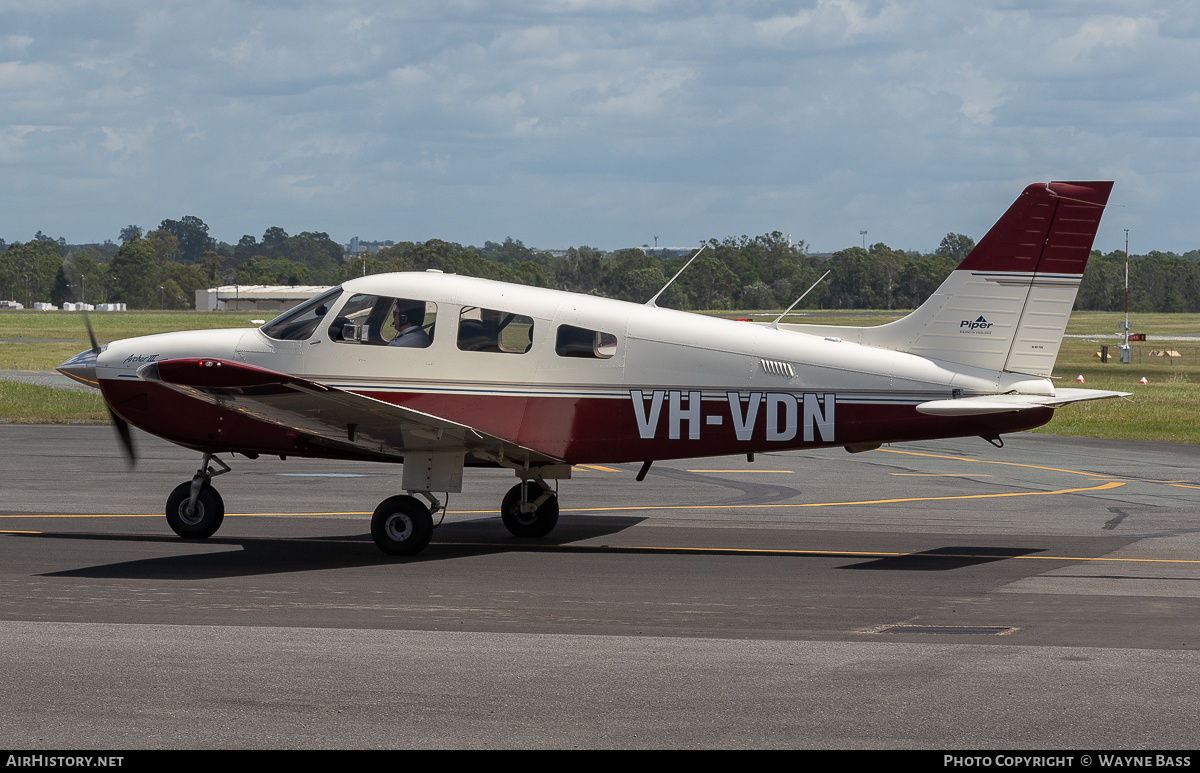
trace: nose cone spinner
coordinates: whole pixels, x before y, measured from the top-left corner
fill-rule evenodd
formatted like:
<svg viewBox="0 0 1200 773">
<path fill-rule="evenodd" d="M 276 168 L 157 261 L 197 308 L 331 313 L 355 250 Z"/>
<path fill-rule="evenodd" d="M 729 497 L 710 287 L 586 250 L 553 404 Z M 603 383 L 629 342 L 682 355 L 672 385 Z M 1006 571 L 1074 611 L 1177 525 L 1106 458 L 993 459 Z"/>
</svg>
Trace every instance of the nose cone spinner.
<svg viewBox="0 0 1200 773">
<path fill-rule="evenodd" d="M 90 349 L 77 354 L 62 363 L 55 369 L 60 373 L 74 380 L 92 387 L 99 388 L 97 373 L 97 357 L 100 352 Z"/>
</svg>

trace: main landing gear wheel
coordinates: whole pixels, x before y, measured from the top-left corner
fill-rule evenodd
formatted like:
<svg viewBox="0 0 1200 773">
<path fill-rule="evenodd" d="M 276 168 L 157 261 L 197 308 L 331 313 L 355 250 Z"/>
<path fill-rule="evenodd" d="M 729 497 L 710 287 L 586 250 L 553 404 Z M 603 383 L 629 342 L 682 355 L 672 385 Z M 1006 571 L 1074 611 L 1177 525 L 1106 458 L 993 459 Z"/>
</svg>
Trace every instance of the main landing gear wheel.
<svg viewBox="0 0 1200 773">
<path fill-rule="evenodd" d="M 392 555 L 412 555 L 418 553 L 425 548 L 431 539 L 433 530 L 432 517 L 429 508 L 412 496 L 402 495 L 391 497 L 383 501 L 376 509 L 373 514 L 371 531 L 373 539 L 382 552 Z"/>
<path fill-rule="evenodd" d="M 224 504 L 220 494 L 206 481 L 201 488 L 191 513 L 187 513 L 192 483 L 188 481 L 179 485 L 171 492 L 166 505 L 166 515 L 168 523 L 174 532 L 179 536 L 186 539 L 204 539 L 215 533 L 222 523 L 224 514 Z"/>
<path fill-rule="evenodd" d="M 540 538 L 550 533 L 557 523 L 559 512 L 557 496 L 533 481 L 526 481 L 511 488 L 503 498 L 501 510 L 502 520 L 505 526 L 514 536 L 524 538 Z M 524 486 L 526 507 L 522 507 L 522 490 Z M 531 510 L 529 506 L 536 503 L 544 496 L 544 500 Z"/>
</svg>

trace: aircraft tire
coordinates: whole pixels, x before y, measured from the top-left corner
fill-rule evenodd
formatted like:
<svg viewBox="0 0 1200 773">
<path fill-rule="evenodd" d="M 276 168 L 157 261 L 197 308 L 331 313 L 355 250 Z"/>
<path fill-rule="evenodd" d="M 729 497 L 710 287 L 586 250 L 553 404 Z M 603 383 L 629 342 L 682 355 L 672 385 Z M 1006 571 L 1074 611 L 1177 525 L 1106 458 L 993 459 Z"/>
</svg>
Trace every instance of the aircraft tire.
<svg viewBox="0 0 1200 773">
<path fill-rule="evenodd" d="M 383 552 L 390 555 L 413 555 L 422 551 L 432 538 L 433 525 L 430 510 L 421 502 L 412 496 L 398 495 L 384 500 L 374 511 L 371 530 L 372 536 L 378 548 Z"/>
<path fill-rule="evenodd" d="M 218 492 L 207 481 L 202 487 L 198 496 L 194 513 L 189 517 L 186 512 L 186 506 L 190 495 L 191 480 L 178 485 L 171 493 L 166 503 L 166 515 L 168 523 L 176 534 L 185 539 L 204 539 L 215 533 L 221 526 L 224 515 L 224 503 Z"/>
<path fill-rule="evenodd" d="M 522 485 L 526 486 L 526 500 L 535 500 L 540 497 L 543 491 L 540 485 L 533 481 L 527 481 L 511 488 L 503 498 L 501 510 L 502 520 L 505 526 L 514 536 L 522 538 L 539 538 L 548 535 L 556 526 L 559 515 L 559 507 L 557 496 L 553 493 L 533 514 L 523 514 L 520 509 Z"/>
</svg>

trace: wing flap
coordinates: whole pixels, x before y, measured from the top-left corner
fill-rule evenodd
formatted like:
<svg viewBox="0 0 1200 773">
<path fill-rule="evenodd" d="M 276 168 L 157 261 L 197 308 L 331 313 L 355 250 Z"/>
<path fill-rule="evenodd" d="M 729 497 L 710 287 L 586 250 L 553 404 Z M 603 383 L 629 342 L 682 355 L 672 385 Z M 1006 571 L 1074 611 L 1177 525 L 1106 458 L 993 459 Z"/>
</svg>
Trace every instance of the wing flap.
<svg viewBox="0 0 1200 773">
<path fill-rule="evenodd" d="M 209 358 L 183 358 L 150 363 L 138 370 L 138 377 L 217 404 L 223 407 L 339 445 L 349 445 L 375 453 L 396 454 L 464 452 L 480 460 L 528 465 L 561 464 L 560 460 L 459 423 L 299 377 L 233 361 Z"/>
</svg>

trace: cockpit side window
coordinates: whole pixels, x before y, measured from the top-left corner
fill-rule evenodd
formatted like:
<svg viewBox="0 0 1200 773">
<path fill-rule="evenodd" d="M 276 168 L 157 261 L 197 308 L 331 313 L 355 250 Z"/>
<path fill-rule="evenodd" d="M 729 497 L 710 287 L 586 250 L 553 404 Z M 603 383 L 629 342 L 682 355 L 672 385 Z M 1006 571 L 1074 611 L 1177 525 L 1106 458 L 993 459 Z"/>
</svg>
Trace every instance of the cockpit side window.
<svg viewBox="0 0 1200 773">
<path fill-rule="evenodd" d="M 556 333 L 556 354 L 563 357 L 594 359 L 609 359 L 615 355 L 617 347 L 617 337 L 612 334 L 564 324 L 559 326 Z"/>
<path fill-rule="evenodd" d="M 352 343 L 409 348 L 425 348 L 431 344 L 436 320 L 436 304 L 419 300 L 362 294 L 356 294 L 349 299 L 329 327 L 329 337 L 336 342 Z"/>
<path fill-rule="evenodd" d="M 273 339 L 297 341 L 307 340 L 313 333 L 342 291 L 340 286 L 319 295 L 291 309 L 265 325 L 261 329 L 264 334 Z"/>
<path fill-rule="evenodd" d="M 460 350 L 469 351 L 521 354 L 528 352 L 532 345 L 534 320 L 530 317 L 513 313 L 475 307 L 464 307 L 460 314 L 457 343 Z"/>
</svg>

